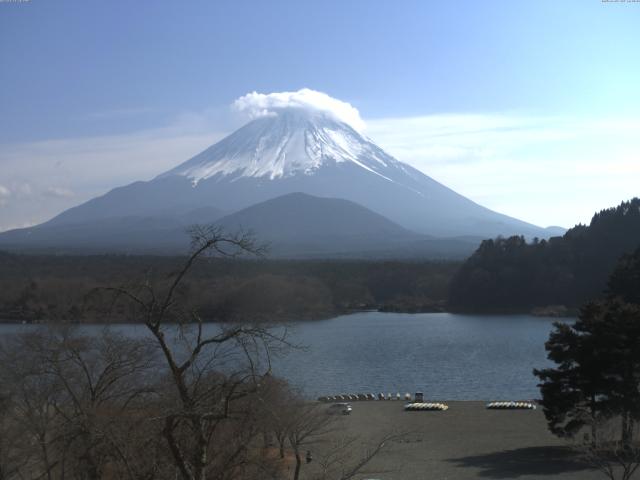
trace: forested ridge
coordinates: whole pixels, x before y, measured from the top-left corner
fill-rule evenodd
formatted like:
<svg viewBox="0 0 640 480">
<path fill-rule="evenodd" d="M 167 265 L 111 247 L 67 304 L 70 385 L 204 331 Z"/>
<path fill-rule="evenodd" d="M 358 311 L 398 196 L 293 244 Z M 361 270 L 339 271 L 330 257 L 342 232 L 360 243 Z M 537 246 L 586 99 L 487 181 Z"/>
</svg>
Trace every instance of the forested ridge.
<svg viewBox="0 0 640 480">
<path fill-rule="evenodd" d="M 620 257 L 634 251 L 640 244 L 640 198 L 635 198 L 616 207 L 603 210 L 594 215 L 589 225 L 578 225 L 567 231 L 564 236 L 529 242 L 518 236 L 483 241 L 475 253 L 464 263 L 451 282 L 449 298 L 450 307 L 462 310 L 507 311 L 521 311 L 553 305 L 563 305 L 572 310 L 587 301 L 600 297 L 606 289 L 607 279 Z"/>
<path fill-rule="evenodd" d="M 194 267 L 183 288 L 191 306 L 201 312 L 208 321 L 235 315 L 254 318 L 261 316 L 279 320 L 292 320 L 320 318 L 362 309 L 379 309 L 401 311 L 426 311 L 443 308 L 446 300 L 448 284 L 460 262 L 319 260 L 313 261 L 256 259 L 248 257 L 241 261 L 217 258 L 205 259 Z M 156 282 L 168 277 L 184 261 L 183 257 L 107 255 L 85 256 L 19 255 L 0 252 L 0 321 L 57 321 L 86 322 L 119 321 L 126 317 L 125 312 L 114 310 L 107 320 L 93 309 L 96 289 L 146 280 Z"/>
</svg>

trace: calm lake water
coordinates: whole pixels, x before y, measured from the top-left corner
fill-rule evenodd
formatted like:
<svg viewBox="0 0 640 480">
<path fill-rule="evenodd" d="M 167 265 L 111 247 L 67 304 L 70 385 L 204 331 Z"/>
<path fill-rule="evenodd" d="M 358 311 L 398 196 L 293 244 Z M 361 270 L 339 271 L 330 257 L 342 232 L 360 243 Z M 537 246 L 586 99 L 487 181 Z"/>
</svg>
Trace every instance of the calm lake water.
<svg viewBox="0 0 640 480">
<path fill-rule="evenodd" d="M 444 313 L 408 314 L 365 312 L 318 321 L 297 323 L 291 327 L 291 338 L 294 343 L 308 347 L 304 351 L 296 350 L 274 361 L 274 373 L 288 379 L 310 397 L 348 393 L 409 392 L 422 391 L 431 399 L 461 400 L 531 399 L 540 397 L 532 370 L 548 365 L 544 344 L 556 319 L 519 315 L 461 315 Z M 143 327 L 134 325 L 118 325 L 116 329 L 135 336 L 146 334 Z M 0 325 L 0 336 L 35 327 L 22 325 Z M 101 325 L 82 328 L 97 331 Z"/>
</svg>

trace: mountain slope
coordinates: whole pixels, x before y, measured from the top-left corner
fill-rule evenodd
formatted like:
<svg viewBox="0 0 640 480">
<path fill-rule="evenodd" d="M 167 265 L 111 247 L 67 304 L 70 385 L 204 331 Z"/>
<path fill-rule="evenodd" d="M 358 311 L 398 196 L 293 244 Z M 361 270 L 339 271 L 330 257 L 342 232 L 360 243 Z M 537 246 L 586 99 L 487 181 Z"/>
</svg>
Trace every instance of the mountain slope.
<svg viewBox="0 0 640 480">
<path fill-rule="evenodd" d="M 34 251 L 64 253 L 104 253 L 108 252 L 129 253 L 155 253 L 160 254 L 183 253 L 188 246 L 188 238 L 185 232 L 188 227 L 196 223 L 212 223 L 224 216 L 223 212 L 212 207 L 204 207 L 179 214 L 173 214 L 157 212 L 157 216 L 132 215 L 126 216 L 113 216 L 69 223 L 47 223 L 36 227 L 13 230 L 0 234 L 0 247 L 16 251 Z"/>
<path fill-rule="evenodd" d="M 355 202 L 380 214 L 408 229 L 421 233 L 439 236 L 469 235 L 487 237 L 515 234 L 544 237 L 548 236 L 544 229 L 489 210 L 460 195 L 406 164 L 395 159 L 350 127 L 321 113 L 292 108 L 283 110 L 277 114 L 258 118 L 186 162 L 148 182 L 138 182 L 117 189 L 63 213 L 48 223 L 55 224 L 74 223 L 117 215 L 156 215 L 158 211 L 179 212 L 212 205 L 227 211 L 236 211 L 254 204 L 289 193 L 300 192 L 322 197 L 341 198 Z"/>
<path fill-rule="evenodd" d="M 0 237 L 0 245 L 15 250 L 32 250 L 61 253 L 73 252 L 100 253 L 104 252 L 178 254 L 186 251 L 189 247 L 188 227 L 206 213 L 211 223 L 221 226 L 227 231 L 251 231 L 259 242 L 269 244 L 268 256 L 286 258 L 460 258 L 468 256 L 481 241 L 477 238 L 453 239 L 441 240 L 411 232 L 380 215 L 348 200 L 316 197 L 301 193 L 292 193 L 256 204 L 221 218 L 217 210 L 203 209 L 178 217 L 118 217 L 82 222 L 44 225 L 36 229 L 15 230 Z"/>
<path fill-rule="evenodd" d="M 399 248 L 423 238 L 422 236 L 409 231 L 381 216 L 355 203 L 346 200 L 316 197 L 301 193 L 292 193 L 251 206 L 221 219 L 217 223 L 229 231 L 248 229 L 255 233 L 257 238 L 270 243 L 270 254 L 280 256 L 319 255 L 325 254 L 358 255 L 371 251 Z"/>
<path fill-rule="evenodd" d="M 252 209 L 239 213 L 243 209 L 296 192 L 308 195 L 352 202 L 338 207 L 299 196 L 300 206 L 289 198 L 259 207 L 269 211 L 269 215 L 253 215 L 251 221 L 264 236 L 277 239 L 281 255 L 287 247 L 293 252 L 318 252 L 322 254 L 343 252 L 374 251 L 383 256 L 402 242 L 403 250 L 392 255 L 422 255 L 427 251 L 438 252 L 436 256 L 448 256 L 451 251 L 468 253 L 477 239 L 514 234 L 547 238 L 552 232 L 484 208 L 388 154 L 354 129 L 325 113 L 301 108 L 284 108 L 276 113 L 258 118 L 189 160 L 149 181 L 132 183 L 70 209 L 40 226 L 0 234 L 0 247 L 50 249 L 72 248 L 129 251 L 163 252 L 184 244 L 184 225 L 209 222 L 220 218 L 219 212 L 238 212 L 234 222 L 240 223 L 252 215 Z M 324 238 L 339 227 L 352 229 L 352 236 L 340 231 L 340 240 Z M 278 209 L 297 208 L 280 214 L 292 217 L 286 229 L 279 221 Z M 337 224 L 348 211 L 354 216 Z M 417 242 L 409 249 L 408 236 Z M 312 235 L 303 235 L 315 231 L 315 240 L 310 242 Z"/>
<path fill-rule="evenodd" d="M 225 217 L 216 222 L 228 231 L 251 230 L 259 240 L 270 243 L 269 254 L 276 257 L 291 257 L 404 258 L 462 258 L 468 256 L 480 242 L 480 238 L 463 238 L 442 240 L 408 231 L 384 217 L 353 202 L 340 199 L 316 197 L 298 192 L 286 195 L 257 204 Z"/>
<path fill-rule="evenodd" d="M 328 198 L 321 198 L 297 192 L 257 204 L 225 217 L 216 222 L 228 229 L 235 230 L 244 226 L 249 226 L 259 235 L 274 239 L 307 239 L 337 236 L 370 238 L 377 235 L 381 240 L 385 238 L 403 240 L 420 238 L 420 236 L 405 229 L 378 214 L 347 200 Z"/>
</svg>

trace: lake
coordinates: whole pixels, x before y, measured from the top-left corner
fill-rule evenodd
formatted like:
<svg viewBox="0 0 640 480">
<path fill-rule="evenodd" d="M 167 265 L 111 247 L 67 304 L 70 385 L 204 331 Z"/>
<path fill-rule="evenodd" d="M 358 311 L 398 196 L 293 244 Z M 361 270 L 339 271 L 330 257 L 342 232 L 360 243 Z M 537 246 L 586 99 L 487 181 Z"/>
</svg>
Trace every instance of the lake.
<svg viewBox="0 0 640 480">
<path fill-rule="evenodd" d="M 274 360 L 274 373 L 288 379 L 310 397 L 348 393 L 408 392 L 423 391 L 429 399 L 461 400 L 532 399 L 540 396 L 531 370 L 549 365 L 543 346 L 556 319 L 523 315 L 464 315 L 444 313 L 411 314 L 364 312 L 329 319 L 296 323 L 291 328 L 291 341 L 306 346 L 306 350 L 295 350 L 283 358 Z M 0 325 L 0 335 L 36 328 L 30 325 Z M 146 333 L 141 325 L 117 325 L 116 329 L 135 336 Z M 84 326 L 87 331 L 99 329 L 103 326 Z"/>
</svg>

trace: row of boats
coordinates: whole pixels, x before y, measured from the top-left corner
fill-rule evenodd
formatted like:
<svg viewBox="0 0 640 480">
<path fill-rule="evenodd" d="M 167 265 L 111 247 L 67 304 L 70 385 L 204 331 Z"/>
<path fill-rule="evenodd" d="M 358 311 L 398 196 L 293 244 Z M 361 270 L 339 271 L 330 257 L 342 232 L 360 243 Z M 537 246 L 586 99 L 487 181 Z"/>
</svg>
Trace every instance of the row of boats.
<svg viewBox="0 0 640 480">
<path fill-rule="evenodd" d="M 525 401 L 499 401 L 495 402 L 491 402 L 486 405 L 486 409 L 528 409 L 532 410 L 536 409 L 536 405 L 531 402 Z"/>
<path fill-rule="evenodd" d="M 491 402 L 486 405 L 486 409 L 526 409 L 533 410 L 537 408 L 532 402 L 522 401 L 499 401 L 497 402 Z M 413 402 L 405 405 L 404 409 L 408 411 L 422 411 L 426 410 L 431 411 L 435 410 L 440 411 L 445 411 L 449 408 L 446 404 L 440 403 L 435 403 Z"/>
<path fill-rule="evenodd" d="M 400 393 L 394 394 L 396 395 L 390 393 L 385 395 L 384 393 L 374 394 L 369 393 L 367 394 L 346 394 L 331 396 L 324 396 L 318 397 L 318 401 L 323 402 L 337 402 L 360 401 L 387 400 L 400 400 L 411 401 L 411 395 L 407 392 L 403 397 Z"/>
<path fill-rule="evenodd" d="M 404 406 L 405 411 L 446 411 L 449 407 L 445 404 L 441 403 L 419 402 L 415 402 L 413 403 L 409 403 Z"/>
<path fill-rule="evenodd" d="M 367 394 L 346 394 L 331 396 L 320 396 L 317 401 L 328 403 L 334 402 L 372 401 L 376 400 L 381 401 L 388 401 L 392 400 L 410 402 L 405 404 L 404 408 L 409 411 L 430 410 L 434 410 L 443 411 L 449 408 L 446 404 L 431 402 L 424 402 L 421 393 L 417 393 L 415 398 L 412 401 L 412 396 L 408 393 L 401 395 L 400 393 L 394 394 L 388 394 L 380 393 L 376 395 L 371 393 Z M 533 402 L 527 401 L 495 401 L 486 404 L 486 409 L 507 409 L 511 410 L 516 409 L 535 410 L 536 406 Z"/>
</svg>

